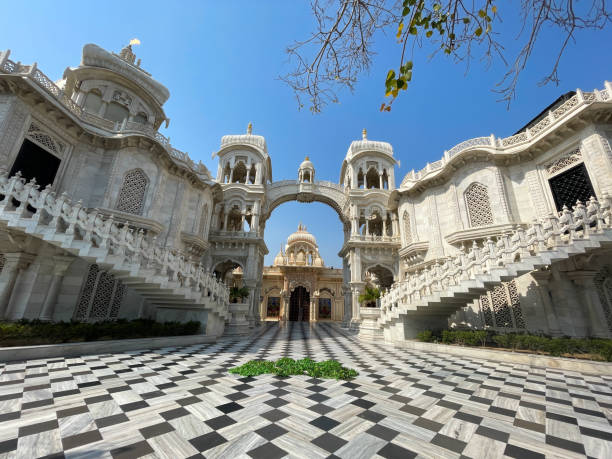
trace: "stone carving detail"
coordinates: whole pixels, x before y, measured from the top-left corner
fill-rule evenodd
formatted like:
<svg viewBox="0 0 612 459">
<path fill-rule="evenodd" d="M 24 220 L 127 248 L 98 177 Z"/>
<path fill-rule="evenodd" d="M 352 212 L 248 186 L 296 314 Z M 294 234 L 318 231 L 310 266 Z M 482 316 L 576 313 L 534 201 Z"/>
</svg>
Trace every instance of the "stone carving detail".
<svg viewBox="0 0 612 459">
<path fill-rule="evenodd" d="M 124 181 L 119 193 L 116 209 L 120 211 L 134 214 L 141 215 L 143 210 L 145 194 L 148 184 L 148 178 L 141 169 L 135 169 L 125 173 Z"/>
<path fill-rule="evenodd" d="M 115 285 L 115 281 L 112 275 L 106 272 L 100 272 L 92 304 L 90 309 L 89 318 L 90 321 L 105 320 L 108 316 L 110 303 L 112 298 Z"/>
<path fill-rule="evenodd" d="M 62 155 L 65 147 L 63 143 L 55 140 L 48 134 L 41 130 L 41 128 L 35 123 L 31 123 L 27 132 L 26 137 L 31 140 L 48 150 L 58 155 Z"/>
<path fill-rule="evenodd" d="M 6 258 L 4 254 L 0 254 L 0 274 L 1 274 L 3 269 L 6 262 Z"/>
<path fill-rule="evenodd" d="M 548 173 L 550 175 L 554 174 L 560 171 L 565 169 L 570 166 L 582 161 L 582 154 L 579 148 L 561 157 L 550 163 L 545 166 Z"/>
<path fill-rule="evenodd" d="M 127 94 L 123 93 L 119 90 L 115 90 L 112 97 L 113 100 L 118 102 L 126 106 L 130 106 L 132 102 L 132 97 Z"/>
<path fill-rule="evenodd" d="M 547 207 L 541 185 L 539 179 L 537 170 L 533 169 L 527 172 L 525 176 L 529 190 L 530 196 L 534 205 L 536 210 L 537 216 L 541 218 L 545 217 L 548 213 Z"/>
<path fill-rule="evenodd" d="M 516 282 L 514 280 L 505 284 L 508 290 L 508 294 L 510 302 L 510 309 L 514 319 L 515 328 L 520 329 L 525 329 L 525 324 L 520 303 L 520 297 L 516 286 Z"/>
<path fill-rule="evenodd" d="M 606 318 L 608 329 L 612 332 L 612 277 L 608 269 L 604 267 L 593 280 Z"/>
<path fill-rule="evenodd" d="M 493 316 L 491 310 L 488 295 L 481 295 L 480 300 L 480 307 L 484 320 L 485 326 L 492 327 L 494 326 L 493 320 Z"/>
<path fill-rule="evenodd" d="M 125 287 L 120 281 L 116 280 L 111 273 L 100 271 L 98 264 L 92 264 L 89 268 L 86 280 L 78 302 L 74 317 L 75 320 L 86 321 L 97 321 L 117 318 L 122 299 L 125 292 Z"/>
<path fill-rule="evenodd" d="M 406 245 L 413 243 L 412 242 L 412 236 L 410 220 L 410 216 L 407 211 L 404 211 L 403 216 L 403 221 L 405 237 Z"/>
<path fill-rule="evenodd" d="M 489 197 L 487 187 L 477 182 L 475 182 L 469 186 L 465 193 L 465 199 L 469 217 L 471 227 L 485 226 L 493 223 L 493 219 Z"/>
<path fill-rule="evenodd" d="M 76 320 L 85 320 L 89 309 L 89 305 L 97 282 L 99 272 L 99 268 L 97 264 L 92 264 L 89 268 L 86 281 L 85 282 L 75 311 L 74 318 Z"/>
<path fill-rule="evenodd" d="M 507 298 L 505 286 L 503 284 L 495 287 L 491 293 L 491 297 L 495 319 L 495 323 L 497 327 L 509 328 L 513 328 L 513 323 Z"/>
</svg>

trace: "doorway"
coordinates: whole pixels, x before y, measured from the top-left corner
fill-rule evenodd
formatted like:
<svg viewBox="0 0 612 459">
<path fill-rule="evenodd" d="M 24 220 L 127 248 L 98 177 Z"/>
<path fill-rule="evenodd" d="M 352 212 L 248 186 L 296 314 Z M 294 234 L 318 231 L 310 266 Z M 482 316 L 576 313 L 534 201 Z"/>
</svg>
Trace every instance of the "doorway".
<svg viewBox="0 0 612 459">
<path fill-rule="evenodd" d="M 289 321 L 309 321 L 310 300 L 309 293 L 304 286 L 297 286 L 290 295 Z"/>
</svg>

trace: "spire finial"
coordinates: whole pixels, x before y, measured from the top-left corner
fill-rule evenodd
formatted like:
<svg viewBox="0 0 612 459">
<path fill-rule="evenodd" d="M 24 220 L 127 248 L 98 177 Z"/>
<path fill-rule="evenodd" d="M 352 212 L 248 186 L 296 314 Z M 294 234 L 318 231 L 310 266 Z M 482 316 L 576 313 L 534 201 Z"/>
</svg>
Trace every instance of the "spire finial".
<svg viewBox="0 0 612 459">
<path fill-rule="evenodd" d="M 367 130 L 364 128 L 362 131 L 362 136 L 363 140 L 366 140 L 367 138 Z"/>
<path fill-rule="evenodd" d="M 305 161 L 309 161 L 309 157 L 307 154 L 305 157 Z"/>
<path fill-rule="evenodd" d="M 252 122 L 249 122 L 247 128 L 247 134 L 251 135 L 252 133 Z"/>
</svg>

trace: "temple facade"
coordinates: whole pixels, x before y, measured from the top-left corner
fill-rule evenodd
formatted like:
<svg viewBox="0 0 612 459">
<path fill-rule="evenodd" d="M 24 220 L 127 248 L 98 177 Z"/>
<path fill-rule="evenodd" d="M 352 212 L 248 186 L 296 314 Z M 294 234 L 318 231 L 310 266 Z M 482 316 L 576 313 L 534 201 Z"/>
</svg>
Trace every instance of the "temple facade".
<svg viewBox="0 0 612 459">
<path fill-rule="evenodd" d="M 452 326 L 563 335 L 608 337 L 612 335 L 612 264 L 609 250 L 612 239 L 612 83 L 591 91 L 576 90 L 562 96 L 510 137 L 500 138 L 493 135 L 466 140 L 444 152 L 440 159 L 395 181 L 397 161 L 391 144 L 369 139 L 366 131 L 349 144 L 336 182 L 316 180 L 315 164 L 307 158 L 297 165 L 295 176 L 275 181 L 266 140 L 249 125 L 244 133 L 223 136 L 213 157 L 219 162 L 215 173 L 177 148 L 159 131 L 170 122 L 163 107 L 171 92 L 144 69 L 129 45 L 116 54 L 89 43 L 84 46 L 80 65 L 68 68 L 56 82 L 34 64 L 28 66 L 12 59 L 9 50 L 0 53 L 0 317 L 5 320 L 31 319 L 94 321 L 146 317 L 162 320 L 199 320 L 205 333 L 243 332 L 265 320 L 331 320 L 359 329 L 364 337 L 396 342 L 414 337 L 420 330 Z M 266 223 L 275 208 L 286 201 L 322 202 L 335 210 L 343 226 L 342 269 L 327 268 L 319 256 L 315 238 L 302 227 L 290 237 L 271 267 L 264 267 Z M 240 305 L 229 302 L 228 282 L 237 271 L 249 294 Z M 372 281 L 383 292 L 377 308 L 362 308 L 358 298 Z"/>
</svg>

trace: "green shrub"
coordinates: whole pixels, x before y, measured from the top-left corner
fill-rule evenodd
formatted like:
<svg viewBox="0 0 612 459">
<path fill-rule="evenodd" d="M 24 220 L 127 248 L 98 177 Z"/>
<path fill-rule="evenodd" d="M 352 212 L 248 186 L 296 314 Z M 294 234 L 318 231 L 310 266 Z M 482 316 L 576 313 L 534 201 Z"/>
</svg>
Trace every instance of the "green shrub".
<svg viewBox="0 0 612 459">
<path fill-rule="evenodd" d="M 248 377 L 269 373 L 281 376 L 300 375 L 308 375 L 315 378 L 336 379 L 349 380 L 359 375 L 355 370 L 343 367 L 339 362 L 332 360 L 317 362 L 311 359 L 307 358 L 296 360 L 289 358 L 281 358 L 276 361 L 256 360 L 252 360 L 238 367 L 231 368 L 228 372 Z"/>
<path fill-rule="evenodd" d="M 432 331 L 428 330 L 425 330 L 418 333 L 417 333 L 416 337 L 419 341 L 428 342 L 432 342 L 433 340 L 433 335 Z"/>
<path fill-rule="evenodd" d="M 0 322 L 0 344 L 19 345 L 31 342 L 39 343 L 58 343 L 78 341 L 93 341 L 103 339 L 119 339 L 164 336 L 178 336 L 195 334 L 199 332 L 201 325 L 197 320 L 184 323 L 174 322 L 159 323 L 149 319 L 140 319 L 129 321 L 121 319 L 116 321 L 109 321 L 93 323 L 67 322 L 59 322 L 51 323 L 36 321 L 21 320 L 17 322 Z"/>
</svg>

